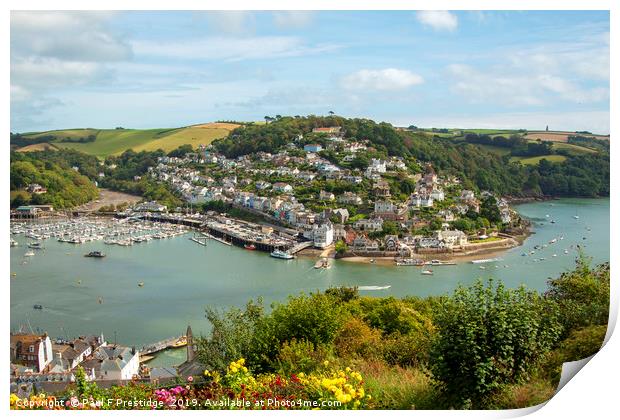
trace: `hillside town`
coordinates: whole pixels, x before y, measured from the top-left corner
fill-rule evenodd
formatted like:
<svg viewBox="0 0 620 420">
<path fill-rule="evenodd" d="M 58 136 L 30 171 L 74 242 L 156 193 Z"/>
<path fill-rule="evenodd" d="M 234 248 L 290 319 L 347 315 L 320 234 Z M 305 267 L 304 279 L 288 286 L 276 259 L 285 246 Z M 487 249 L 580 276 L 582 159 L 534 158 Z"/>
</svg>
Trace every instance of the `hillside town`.
<svg viewBox="0 0 620 420">
<path fill-rule="evenodd" d="M 458 252 L 471 243 L 492 240 L 518 226 L 521 221 L 505 199 L 484 191 L 477 195 L 473 190 L 462 187 L 459 178 L 438 175 L 430 163 L 406 161 L 398 156 L 387 159 L 371 158 L 366 167 L 352 168 L 345 163 L 355 161 L 359 152 L 369 150 L 368 141 L 346 139 L 340 127 L 314 128 L 310 136 L 321 139 L 322 143 L 305 143 L 302 135 L 276 154 L 261 152 L 230 159 L 219 153 L 211 146 L 201 146 L 199 150 L 181 157 L 161 156 L 156 166 L 148 168 L 148 176 L 167 184 L 193 208 L 206 210 L 215 202 L 239 209 L 275 224 L 297 230 L 304 240 L 312 241 L 314 248 L 325 249 L 339 242 L 349 251 L 359 255 L 383 251 L 407 258 L 418 252 Z M 393 194 L 392 185 L 406 180 L 414 189 L 408 194 Z M 491 203 L 496 220 L 489 220 L 480 215 L 482 202 Z M 160 212 L 167 210 L 157 203 L 143 203 L 134 210 Z M 458 222 L 465 219 L 474 223 Z"/>
</svg>

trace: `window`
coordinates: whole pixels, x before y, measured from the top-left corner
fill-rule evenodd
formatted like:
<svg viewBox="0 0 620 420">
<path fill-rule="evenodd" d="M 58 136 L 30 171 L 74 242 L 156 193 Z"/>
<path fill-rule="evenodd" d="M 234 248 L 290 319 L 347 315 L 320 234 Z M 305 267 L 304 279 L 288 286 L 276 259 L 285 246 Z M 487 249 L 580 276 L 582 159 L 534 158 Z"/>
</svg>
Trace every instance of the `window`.
<svg viewBox="0 0 620 420">
<path fill-rule="evenodd" d="M 34 352 L 34 345 L 30 345 L 29 348 L 29 352 L 32 353 Z"/>
</svg>

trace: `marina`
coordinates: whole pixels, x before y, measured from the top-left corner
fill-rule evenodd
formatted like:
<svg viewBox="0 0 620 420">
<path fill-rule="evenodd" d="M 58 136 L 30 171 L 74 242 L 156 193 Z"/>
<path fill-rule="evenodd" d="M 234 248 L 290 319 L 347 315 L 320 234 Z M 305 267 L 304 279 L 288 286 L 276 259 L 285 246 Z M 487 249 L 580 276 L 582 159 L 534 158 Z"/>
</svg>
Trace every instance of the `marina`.
<svg viewBox="0 0 620 420">
<path fill-rule="evenodd" d="M 177 335 L 189 322 L 196 334 L 206 334 L 210 328 L 203 312 L 208 305 L 220 309 L 245 305 L 248 300 L 262 296 L 266 306 L 301 292 L 309 293 L 335 286 L 357 286 L 360 294 L 379 297 L 392 296 L 435 296 L 449 293 L 460 284 L 467 285 L 482 277 L 500 279 L 509 287 L 525 286 L 541 291 L 546 290 L 546 280 L 574 268 L 574 261 L 580 250 L 593 257 L 595 263 L 609 260 L 609 200 L 565 199 L 551 202 L 528 203 L 517 206 L 518 211 L 532 221 L 534 232 L 522 245 L 497 255 L 501 262 L 470 264 L 456 260 L 456 265 L 424 266 L 433 270 L 433 276 L 422 275 L 420 270 L 395 265 L 392 259 L 387 266 L 378 259 L 374 265 L 330 259 L 330 269 L 314 269 L 318 257 L 300 257 L 286 261 L 270 257 L 267 252 L 248 252 L 244 242 L 232 247 L 210 239 L 206 248 L 188 240 L 194 234 L 187 225 L 140 219 L 123 221 L 109 218 L 85 218 L 45 223 L 47 230 L 37 222 L 11 224 L 11 237 L 20 244 L 10 248 L 11 326 L 14 330 L 31 325 L 34 330 L 46 331 L 53 337 L 65 336 L 72 337 L 95 331 L 112 337 L 116 331 L 119 342 L 138 347 Z M 77 244 L 57 241 L 54 231 L 79 233 L 78 225 L 87 230 L 99 224 L 102 232 L 126 231 L 119 239 L 163 231 L 180 234 L 125 246 L 109 244 L 103 239 Z M 95 249 L 107 255 L 102 261 L 82 256 Z M 48 239 L 25 238 L 28 231 L 38 234 L 50 234 Z M 26 244 L 39 241 L 44 249 L 30 249 Z M 544 214 L 549 214 L 557 223 L 551 224 Z M 577 208 L 581 219 L 573 218 Z M 23 255 L 29 251 L 36 255 L 29 257 Z M 140 233 L 127 230 L 142 228 Z"/>
</svg>

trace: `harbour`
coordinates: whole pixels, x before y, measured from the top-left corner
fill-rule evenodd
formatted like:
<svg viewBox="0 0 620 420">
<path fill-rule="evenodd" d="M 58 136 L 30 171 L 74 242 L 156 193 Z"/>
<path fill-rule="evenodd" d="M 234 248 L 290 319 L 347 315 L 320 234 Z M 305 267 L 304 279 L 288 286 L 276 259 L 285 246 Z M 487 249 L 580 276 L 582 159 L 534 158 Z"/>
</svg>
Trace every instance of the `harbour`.
<svg viewBox="0 0 620 420">
<path fill-rule="evenodd" d="M 499 278 L 510 288 L 523 284 L 540 291 L 546 289 L 546 280 L 572 268 L 580 248 L 597 263 L 609 260 L 609 200 L 565 199 L 556 201 L 521 204 L 516 209 L 532 221 L 534 233 L 520 246 L 501 253 L 502 262 L 478 264 L 470 264 L 456 261 L 456 265 L 412 267 L 380 264 L 362 264 L 330 259 L 330 269 L 313 269 L 318 259 L 303 256 L 287 261 L 271 258 L 267 252 L 251 252 L 242 246 L 228 246 L 208 238 L 206 248 L 188 240 L 193 234 L 189 229 L 163 240 L 152 240 L 128 246 L 107 243 L 102 239 L 80 244 L 60 242 L 51 238 L 40 240 L 43 249 L 32 249 L 34 256 L 24 257 L 28 244 L 36 239 L 25 237 L 26 229 L 13 231 L 12 238 L 20 245 L 11 247 L 11 314 L 11 330 L 22 328 L 46 331 L 53 337 L 74 337 L 81 334 L 102 332 L 108 336 L 117 335 L 119 342 L 139 346 L 159 341 L 164 337 L 174 337 L 189 323 L 197 334 L 208 333 L 209 327 L 204 315 L 205 307 L 225 308 L 244 305 L 248 300 L 262 296 L 266 305 L 296 293 L 323 290 L 331 286 L 358 286 L 362 295 L 374 296 L 439 295 L 450 292 L 460 284 L 470 284 L 478 278 Z M 103 252 L 107 258 L 83 258 L 84 254 L 95 249 Z M 428 267 L 434 271 L 432 276 L 421 274 Z M 163 350 L 157 358 L 175 350 Z M 170 223 L 169 230 L 178 229 L 178 225 Z M 43 309 L 34 309 L 33 305 L 41 305 Z M 578 212 L 580 219 L 572 217 Z"/>
</svg>

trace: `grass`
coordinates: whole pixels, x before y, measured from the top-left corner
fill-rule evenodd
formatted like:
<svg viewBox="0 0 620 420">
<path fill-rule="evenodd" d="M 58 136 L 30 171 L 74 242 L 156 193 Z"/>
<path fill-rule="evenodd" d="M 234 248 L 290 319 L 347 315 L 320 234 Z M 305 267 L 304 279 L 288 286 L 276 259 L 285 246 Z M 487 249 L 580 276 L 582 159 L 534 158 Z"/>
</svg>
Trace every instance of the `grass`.
<svg viewBox="0 0 620 420">
<path fill-rule="evenodd" d="M 209 123 L 179 128 L 135 129 L 80 129 L 58 130 L 36 133 L 28 133 L 26 137 L 37 138 L 46 135 L 53 135 L 58 139 L 50 143 L 53 147 L 73 149 L 102 158 L 111 155 L 119 154 L 129 149 L 136 151 L 152 151 L 160 149 L 168 152 L 184 144 L 189 144 L 195 147 L 202 144 L 208 145 L 216 139 L 222 138 L 239 125 L 227 123 Z M 77 139 L 91 135 L 96 135 L 95 141 L 83 143 L 61 142 L 66 138 Z M 27 146 L 23 151 L 36 150 L 43 150 L 44 145 Z"/>
<path fill-rule="evenodd" d="M 477 239 L 469 241 L 471 243 L 475 244 L 480 243 L 484 243 L 498 241 L 502 240 L 504 238 L 498 237 L 492 237 L 494 236 L 483 239 Z"/>
<path fill-rule="evenodd" d="M 372 395 L 374 409 L 437 409 L 437 391 L 433 386 L 430 377 L 419 369 L 394 366 L 388 366 L 384 361 L 367 361 L 356 367 L 364 377 L 367 393 Z"/>
<path fill-rule="evenodd" d="M 594 149 L 588 147 L 567 143 L 555 143 L 553 147 L 555 151 L 556 150 L 568 150 L 577 154 L 586 154 L 597 153 L 598 151 Z"/>
<path fill-rule="evenodd" d="M 545 159 L 551 162 L 562 162 L 566 160 L 566 156 L 560 155 L 542 155 L 544 156 L 524 157 L 513 157 L 509 160 L 512 162 L 519 162 L 526 165 L 536 165 L 541 161 L 539 160 Z"/>
<path fill-rule="evenodd" d="M 160 138 L 150 141 L 133 149 L 139 151 L 145 150 L 150 151 L 161 149 L 168 152 L 184 144 L 191 144 L 194 148 L 202 144 L 207 145 L 217 139 L 225 137 L 231 131 L 225 128 L 189 127 L 172 132 Z"/>
<path fill-rule="evenodd" d="M 501 156 L 505 155 L 510 154 L 511 150 L 510 148 L 498 146 L 482 144 L 475 144 L 480 148 L 499 155 Z"/>
<path fill-rule="evenodd" d="M 110 155 L 119 154 L 128 149 L 134 149 L 151 141 L 156 138 L 163 131 L 168 131 L 165 129 L 150 129 L 146 130 L 126 129 L 121 129 L 117 130 L 100 130 L 95 141 L 87 143 L 69 143 L 55 142 L 54 144 L 60 147 L 74 149 L 82 152 L 100 157 L 104 157 Z"/>
<path fill-rule="evenodd" d="M 58 147 L 50 143 L 35 143 L 37 144 L 33 144 L 19 148 L 17 151 L 20 152 L 43 151 L 46 150 L 56 150 L 59 148 Z"/>
</svg>

